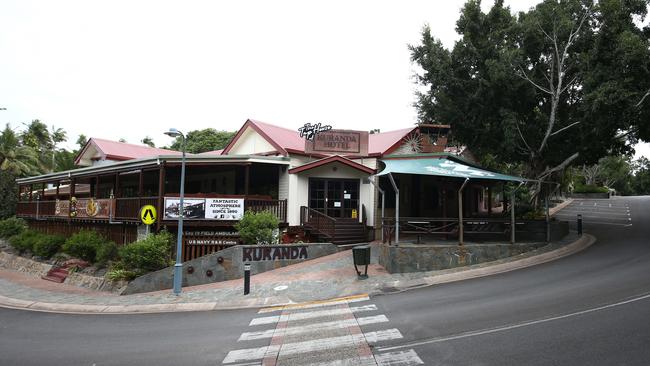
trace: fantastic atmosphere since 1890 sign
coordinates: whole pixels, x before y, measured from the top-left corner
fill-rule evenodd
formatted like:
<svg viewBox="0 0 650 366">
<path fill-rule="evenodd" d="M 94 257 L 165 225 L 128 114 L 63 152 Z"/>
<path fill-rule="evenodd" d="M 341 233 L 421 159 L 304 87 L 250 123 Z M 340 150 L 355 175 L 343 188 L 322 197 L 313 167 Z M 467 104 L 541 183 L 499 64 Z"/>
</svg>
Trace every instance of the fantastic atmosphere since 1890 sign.
<svg viewBox="0 0 650 366">
<path fill-rule="evenodd" d="M 244 198 L 191 198 L 184 200 L 184 219 L 191 219 L 226 220 L 239 220 L 243 217 L 244 209 Z M 178 219 L 179 213 L 180 199 L 176 197 L 165 197 L 165 209 L 164 213 L 165 219 Z"/>
</svg>

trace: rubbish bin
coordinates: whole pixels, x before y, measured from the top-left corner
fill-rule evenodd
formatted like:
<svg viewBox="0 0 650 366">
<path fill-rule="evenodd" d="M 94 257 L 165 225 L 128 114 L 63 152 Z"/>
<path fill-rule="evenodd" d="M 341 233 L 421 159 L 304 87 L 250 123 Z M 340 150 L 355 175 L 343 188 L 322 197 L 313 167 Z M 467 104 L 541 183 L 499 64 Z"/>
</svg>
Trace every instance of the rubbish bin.
<svg viewBox="0 0 650 366">
<path fill-rule="evenodd" d="M 354 266 L 359 278 L 367 278 L 367 269 L 370 262 L 371 248 L 367 245 L 363 245 L 359 246 L 352 247 Z M 357 266 L 365 266 L 365 270 L 363 276 Z"/>
</svg>

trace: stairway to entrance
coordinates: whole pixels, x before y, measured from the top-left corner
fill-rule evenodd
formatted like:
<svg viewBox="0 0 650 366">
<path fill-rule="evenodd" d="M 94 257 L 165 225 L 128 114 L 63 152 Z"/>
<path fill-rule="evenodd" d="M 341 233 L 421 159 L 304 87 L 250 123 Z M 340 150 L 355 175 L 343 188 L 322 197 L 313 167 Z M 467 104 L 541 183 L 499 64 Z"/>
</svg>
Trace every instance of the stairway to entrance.
<svg viewBox="0 0 650 366">
<path fill-rule="evenodd" d="M 338 245 L 345 244 L 350 244 L 366 242 L 367 238 L 365 220 L 359 221 L 358 219 L 348 218 L 334 218 L 326 215 L 318 211 L 302 206 L 301 209 L 301 224 L 306 232 L 318 241 L 331 242 Z"/>
</svg>

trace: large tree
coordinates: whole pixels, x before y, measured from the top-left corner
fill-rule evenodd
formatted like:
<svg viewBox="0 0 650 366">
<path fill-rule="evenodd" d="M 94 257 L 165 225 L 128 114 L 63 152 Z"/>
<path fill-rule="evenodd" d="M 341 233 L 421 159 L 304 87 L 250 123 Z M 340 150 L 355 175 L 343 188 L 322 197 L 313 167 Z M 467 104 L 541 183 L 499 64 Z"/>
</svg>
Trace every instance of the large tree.
<svg viewBox="0 0 650 366">
<path fill-rule="evenodd" d="M 194 130 L 187 133 L 186 138 L 186 151 L 190 153 L 199 153 L 222 149 L 226 146 L 235 134 L 237 132 L 219 131 L 211 128 L 200 130 Z M 180 137 L 175 139 L 170 148 L 174 150 L 181 150 L 181 142 Z"/>
<path fill-rule="evenodd" d="M 421 121 L 450 123 L 455 138 L 481 155 L 490 154 L 500 162 L 519 163 L 526 167 L 524 173 L 528 178 L 557 179 L 565 167 L 573 163 L 594 164 L 604 155 L 630 152 L 625 138 L 644 138 L 649 101 L 640 102 L 650 86 L 650 46 L 648 29 L 639 29 L 634 22 L 635 17 L 645 17 L 648 0 L 602 0 L 595 4 L 589 0 L 544 1 L 529 11 L 515 15 L 498 0 L 487 14 L 482 11 L 479 0 L 469 0 L 463 8 L 455 30 L 462 36 L 450 51 L 424 27 L 421 44 L 410 46 L 412 60 L 423 69 L 416 81 L 427 89 L 419 94 L 416 104 Z"/>
</svg>

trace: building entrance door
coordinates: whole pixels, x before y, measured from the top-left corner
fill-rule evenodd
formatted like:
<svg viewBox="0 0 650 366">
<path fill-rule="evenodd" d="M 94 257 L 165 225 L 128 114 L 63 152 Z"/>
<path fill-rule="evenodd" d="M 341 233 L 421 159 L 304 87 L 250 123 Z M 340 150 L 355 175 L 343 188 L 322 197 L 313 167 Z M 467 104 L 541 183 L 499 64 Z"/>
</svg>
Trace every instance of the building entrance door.
<svg viewBox="0 0 650 366">
<path fill-rule="evenodd" d="M 353 210 L 359 215 L 359 180 L 338 179 L 310 178 L 309 183 L 309 208 L 316 210 L 323 213 L 328 216 L 338 218 L 353 218 Z"/>
</svg>

